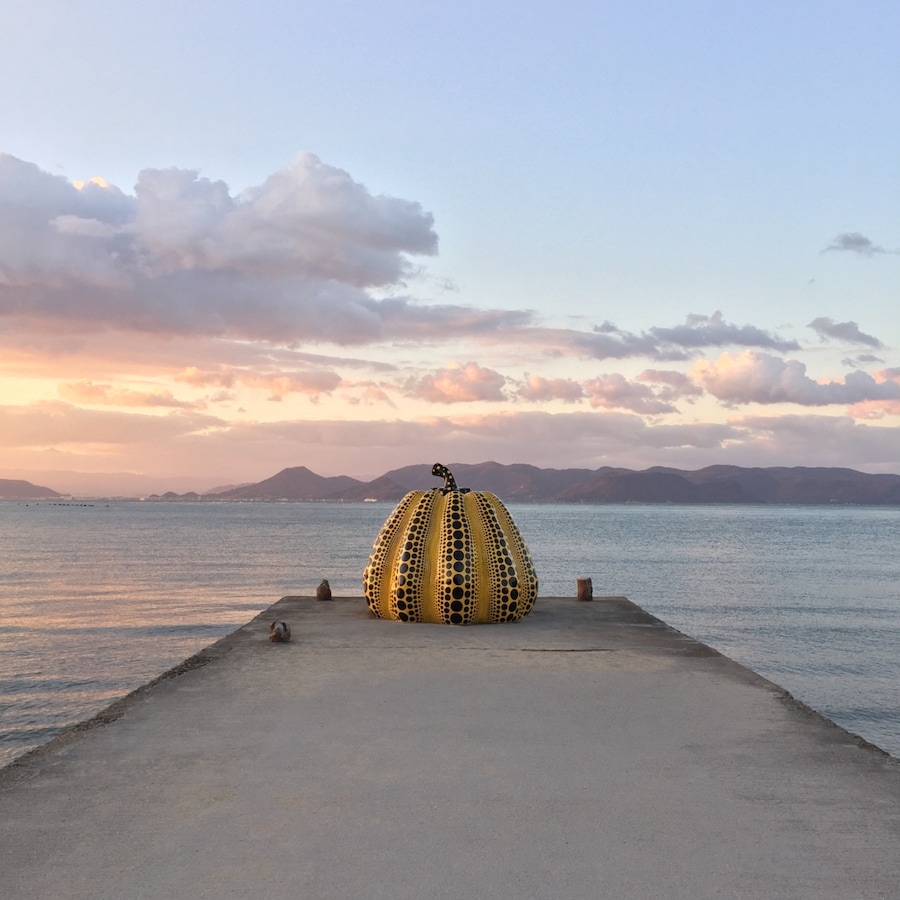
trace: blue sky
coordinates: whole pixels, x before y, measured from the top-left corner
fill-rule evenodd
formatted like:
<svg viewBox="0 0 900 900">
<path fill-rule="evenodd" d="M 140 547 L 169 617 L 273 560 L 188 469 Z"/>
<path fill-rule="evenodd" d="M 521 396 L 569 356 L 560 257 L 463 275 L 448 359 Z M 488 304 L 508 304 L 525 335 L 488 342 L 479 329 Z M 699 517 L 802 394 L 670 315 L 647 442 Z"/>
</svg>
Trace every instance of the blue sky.
<svg viewBox="0 0 900 900">
<path fill-rule="evenodd" d="M 897 86 L 900 82 L 900 8 L 891 3 L 323 3 L 6 2 L 0 14 L 0 151 L 8 156 L 0 207 L 0 338 L 12 348 L 0 368 L 6 446 L 0 443 L 0 471 L 123 471 L 249 481 L 289 464 L 366 476 L 446 450 L 450 460 L 572 465 L 840 464 L 871 471 L 900 471 L 900 362 Z M 115 270 L 121 305 L 96 292 L 98 253 L 112 253 L 111 228 L 143 254 L 145 269 Z M 253 230 L 287 249 L 278 268 L 238 250 L 256 189 Z M 310 270 L 304 236 L 325 193 L 331 219 L 316 235 L 316 259 L 341 260 L 347 269 Z M 76 209 L 56 187 L 103 178 Z M 141 171 L 191 174 L 136 192 Z M 223 183 L 229 210 L 187 182 Z M 206 232 L 175 238 L 202 204 Z M 169 204 L 164 219 L 148 219 L 147 192 Z M 171 291 L 175 269 L 194 278 L 189 296 Z M 281 335 L 246 323 L 253 317 L 288 323 Z M 42 227 L 23 231 L 28 204 L 46 218 Z M 227 326 L 203 329 L 194 319 L 220 314 Z M 152 255 L 158 295 L 143 282 Z M 363 334 L 359 320 L 371 314 L 380 324 Z M 596 345 L 598 335 L 614 336 L 618 349 Z M 299 278 L 307 294 L 290 311 Z M 290 196 L 294 212 L 272 224 Z M 198 263 L 197 246 L 219 248 Z M 147 432 L 140 447 L 123 436 Z M 383 304 L 403 300 L 403 316 Z"/>
</svg>

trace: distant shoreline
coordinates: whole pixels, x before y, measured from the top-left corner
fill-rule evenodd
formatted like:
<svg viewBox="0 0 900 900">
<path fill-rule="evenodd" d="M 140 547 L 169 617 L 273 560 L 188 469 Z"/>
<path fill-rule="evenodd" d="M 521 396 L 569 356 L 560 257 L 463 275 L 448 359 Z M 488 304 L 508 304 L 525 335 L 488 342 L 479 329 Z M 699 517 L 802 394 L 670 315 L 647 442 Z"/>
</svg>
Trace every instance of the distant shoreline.
<svg viewBox="0 0 900 900">
<path fill-rule="evenodd" d="M 900 474 L 865 474 L 854 469 L 819 467 L 783 467 L 749 468 L 719 465 L 689 471 L 657 466 L 642 471 L 609 467 L 595 469 L 546 469 L 524 464 L 503 465 L 493 462 L 451 465 L 459 486 L 493 493 L 506 502 L 567 503 L 630 503 L 711 505 L 734 504 L 773 505 L 827 505 L 900 506 Z M 148 502 L 211 502 L 234 501 L 271 502 L 398 502 L 408 491 L 438 488 L 429 465 L 416 465 L 393 470 L 367 483 L 348 476 L 321 476 L 302 466 L 288 468 L 261 482 L 201 492 L 106 492 L 102 491 L 62 492 L 21 480 L 0 479 L 0 499 L 58 502 L 129 500 Z"/>
<path fill-rule="evenodd" d="M 144 497 L 123 497 L 74 497 L 70 499 L 50 500 L 43 498 L 27 498 L 21 499 L 0 497 L 0 503 L 23 505 L 69 507 L 90 507 L 121 503 L 164 505 L 194 503 L 203 504 L 315 504 L 358 505 L 365 503 L 377 503 L 392 507 L 396 501 L 389 500 L 323 499 L 308 498 L 238 499 L 211 497 L 185 497 L 163 498 L 158 496 Z M 778 507 L 794 507 L 798 506 L 843 508 L 850 507 L 870 507 L 885 508 L 900 507 L 900 502 L 829 501 L 817 502 L 784 501 L 698 501 L 636 500 L 573 500 L 500 498 L 511 504 L 593 506 L 660 506 L 724 507 L 729 506 Z"/>
</svg>

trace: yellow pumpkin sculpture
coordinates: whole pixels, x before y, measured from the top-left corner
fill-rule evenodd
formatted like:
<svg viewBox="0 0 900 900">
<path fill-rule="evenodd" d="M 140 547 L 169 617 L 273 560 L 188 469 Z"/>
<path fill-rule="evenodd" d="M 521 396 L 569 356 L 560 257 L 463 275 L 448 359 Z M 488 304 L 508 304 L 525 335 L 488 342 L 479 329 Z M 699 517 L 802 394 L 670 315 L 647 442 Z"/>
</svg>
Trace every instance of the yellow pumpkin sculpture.
<svg viewBox="0 0 900 900">
<path fill-rule="evenodd" d="M 381 528 L 363 575 L 365 596 L 370 609 L 377 618 L 462 625 L 520 620 L 530 612 L 537 596 L 538 582 L 528 549 L 504 504 L 492 493 L 458 488 L 450 470 L 436 462 L 431 474 L 445 479 L 445 487 L 407 493 Z"/>
</svg>

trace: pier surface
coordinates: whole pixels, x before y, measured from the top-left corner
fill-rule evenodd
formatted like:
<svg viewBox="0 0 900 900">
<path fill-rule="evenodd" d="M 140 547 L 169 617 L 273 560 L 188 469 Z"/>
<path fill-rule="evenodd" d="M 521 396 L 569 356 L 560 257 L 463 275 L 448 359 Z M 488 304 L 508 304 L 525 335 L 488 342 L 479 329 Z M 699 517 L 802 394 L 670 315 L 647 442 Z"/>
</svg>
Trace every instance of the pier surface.
<svg viewBox="0 0 900 900">
<path fill-rule="evenodd" d="M 126 698 L 81 731 L 71 732 L 0 771 L 0 894 L 5 900 L 175 898 L 358 900 L 677 898 L 896 898 L 900 883 L 900 764 L 791 700 L 783 690 L 651 617 L 623 598 L 541 599 L 521 623 L 461 628 L 374 620 L 361 599 L 286 598 L 172 674 Z M 267 626 L 275 618 L 291 624 L 293 642 L 270 645 Z"/>
</svg>

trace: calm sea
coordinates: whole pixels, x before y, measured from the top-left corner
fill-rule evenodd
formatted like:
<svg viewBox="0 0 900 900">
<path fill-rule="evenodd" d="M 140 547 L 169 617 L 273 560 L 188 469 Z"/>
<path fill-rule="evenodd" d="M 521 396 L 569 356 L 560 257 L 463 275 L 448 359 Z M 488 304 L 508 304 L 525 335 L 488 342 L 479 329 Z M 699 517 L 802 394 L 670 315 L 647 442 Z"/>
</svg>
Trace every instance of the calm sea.
<svg viewBox="0 0 900 900">
<path fill-rule="evenodd" d="M 324 576 L 337 596 L 362 596 L 361 574 L 376 533 L 393 507 L 383 503 L 0 503 L 0 766 L 75 724 L 239 626 L 285 594 L 311 593 Z M 595 595 L 622 594 L 677 628 L 773 680 L 817 710 L 900 758 L 900 513 L 900 508 L 848 507 L 510 504 L 509 508 L 532 552 L 543 596 L 574 596 L 576 577 L 592 577 Z"/>
</svg>

